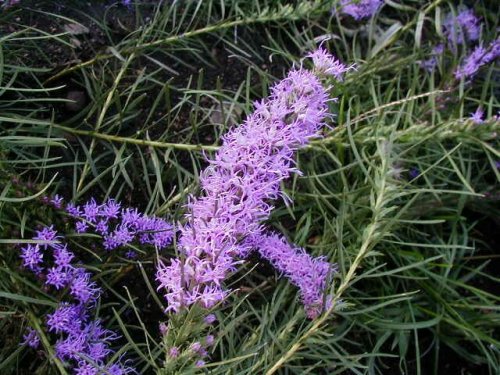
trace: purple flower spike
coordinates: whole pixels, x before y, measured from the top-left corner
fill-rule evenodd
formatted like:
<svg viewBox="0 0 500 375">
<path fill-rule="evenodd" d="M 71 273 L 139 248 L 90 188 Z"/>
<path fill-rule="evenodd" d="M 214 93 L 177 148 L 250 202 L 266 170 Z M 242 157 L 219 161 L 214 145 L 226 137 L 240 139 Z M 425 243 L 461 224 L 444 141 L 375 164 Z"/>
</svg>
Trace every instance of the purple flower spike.
<svg viewBox="0 0 500 375">
<path fill-rule="evenodd" d="M 29 327 L 26 333 L 23 337 L 24 340 L 22 344 L 30 347 L 34 349 L 38 348 L 40 344 L 40 338 L 38 335 L 37 331 Z"/>
<path fill-rule="evenodd" d="M 382 5 L 384 1 L 380 0 L 341 0 L 340 4 L 341 6 L 341 13 L 348 15 L 352 17 L 356 20 L 359 20 L 373 16 Z"/>
<path fill-rule="evenodd" d="M 449 43 L 453 46 L 456 44 L 464 44 L 466 40 L 471 41 L 475 41 L 479 39 L 480 31 L 480 22 L 473 10 L 465 8 L 458 13 L 456 17 L 451 13 L 448 14 L 445 19 L 443 24 L 444 28 L 444 34 L 447 38 Z"/>
<path fill-rule="evenodd" d="M 497 59 L 500 55 L 500 38 L 491 43 L 488 47 L 477 46 L 470 55 L 466 57 L 463 63 L 455 72 L 455 76 L 457 79 L 468 78 L 472 78 L 479 70 L 483 66 Z"/>
<path fill-rule="evenodd" d="M 186 224 L 180 227 L 179 251 L 182 255 L 182 259 L 172 259 L 168 265 L 159 261 L 156 278 L 160 289 L 164 290 L 168 305 L 167 310 L 176 312 L 195 304 L 208 309 L 225 299 L 228 293 L 223 286 L 223 282 L 229 273 L 234 271 L 251 249 L 251 245 L 245 242 L 246 237 L 259 234 L 262 229 L 261 222 L 268 218 L 273 208 L 271 201 L 281 198 L 290 201 L 281 189 L 280 183 L 298 171 L 293 160 L 294 152 L 309 142 L 311 138 L 317 137 L 324 124 L 327 115 L 329 97 L 319 78 L 331 75 L 340 78 L 348 69 L 323 49 L 309 55 L 317 65 L 312 72 L 302 68 L 291 71 L 285 79 L 273 86 L 269 97 L 255 104 L 255 110 L 242 125 L 231 130 L 223 136 L 223 143 L 213 159 L 208 161 L 210 165 L 200 174 L 200 182 L 203 193 L 200 198 L 191 198 L 187 205 Z"/>
<path fill-rule="evenodd" d="M 291 246 L 284 238 L 274 234 L 253 236 L 252 241 L 262 257 L 266 259 L 279 271 L 288 278 L 295 285 L 299 287 L 302 301 L 305 307 L 306 313 L 309 318 L 313 319 L 320 315 L 323 310 L 330 307 L 330 298 L 327 298 L 325 294 L 328 283 L 328 278 L 332 276 L 336 271 L 333 265 L 326 261 L 324 257 L 313 258 L 301 248 Z"/>
</svg>

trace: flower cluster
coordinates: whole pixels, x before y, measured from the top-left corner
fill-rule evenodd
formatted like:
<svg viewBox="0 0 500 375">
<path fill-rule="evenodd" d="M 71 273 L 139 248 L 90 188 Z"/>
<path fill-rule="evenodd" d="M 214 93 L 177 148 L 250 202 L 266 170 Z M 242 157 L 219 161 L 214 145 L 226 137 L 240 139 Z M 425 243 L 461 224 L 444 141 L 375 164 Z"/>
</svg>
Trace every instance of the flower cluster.
<svg viewBox="0 0 500 375">
<path fill-rule="evenodd" d="M 159 263 L 157 274 L 159 289 L 163 289 L 168 303 L 167 311 L 179 311 L 195 303 L 208 309 L 225 298 L 228 292 L 222 284 L 228 273 L 235 270 L 253 247 L 245 237 L 262 233 L 261 222 L 268 218 L 273 207 L 269 202 L 281 197 L 288 201 L 279 184 L 293 173 L 298 173 L 293 158 L 294 152 L 318 134 L 327 115 L 328 95 L 320 80 L 313 72 L 300 68 L 291 71 L 286 78 L 272 87 L 270 97 L 255 104 L 255 110 L 241 126 L 233 129 L 223 137 L 223 144 L 199 178 L 203 194 L 200 198 L 192 198 L 187 205 L 186 224 L 180 228 L 181 236 L 178 243 L 181 257 L 170 260 L 170 264 Z M 315 71 L 338 76 L 347 69 L 323 49 L 309 55 L 313 61 L 322 63 Z"/>
<path fill-rule="evenodd" d="M 97 233 L 103 237 L 103 244 L 106 250 L 111 250 L 126 245 L 136 240 L 142 245 L 147 244 L 155 246 L 160 250 L 171 244 L 174 234 L 173 226 L 163 219 L 155 216 L 147 216 L 141 213 L 137 209 L 123 208 L 119 203 L 114 200 L 110 199 L 103 204 L 98 204 L 93 198 L 81 206 L 76 206 L 72 204 L 67 205 L 66 210 L 69 214 L 78 220 L 76 223 L 76 231 L 80 233 L 87 232 L 92 228 Z"/>
<path fill-rule="evenodd" d="M 376 13 L 378 9 L 382 6 L 384 0 L 340 0 L 341 9 L 341 13 L 348 15 L 352 17 L 356 20 L 359 20 L 370 17 Z"/>
<path fill-rule="evenodd" d="M 475 48 L 470 55 L 466 57 L 464 61 L 461 65 L 455 72 L 455 77 L 458 79 L 466 78 L 470 78 L 474 76 L 479 70 L 483 66 L 490 63 L 495 60 L 500 56 L 500 39 L 497 39 L 488 46 L 486 48 L 480 45 Z"/>
<path fill-rule="evenodd" d="M 448 49 L 455 53 L 457 52 L 457 46 L 478 41 L 480 36 L 481 24 L 479 19 L 475 14 L 473 10 L 467 8 L 463 8 L 456 16 L 452 13 L 447 14 L 443 22 L 443 33 L 446 38 L 446 42 L 439 44 L 433 48 L 430 58 L 421 62 L 420 65 L 428 71 L 432 71 L 436 66 L 438 62 L 438 57 L 443 54 L 446 49 Z M 469 55 L 465 57 L 461 65 L 456 69 L 454 74 L 456 79 L 472 78 L 479 70 L 483 66 L 492 62 L 500 56 L 500 39 L 497 39 L 485 47 L 481 44 L 475 47 Z"/>
<path fill-rule="evenodd" d="M 331 297 L 325 295 L 325 291 L 329 276 L 336 272 L 336 268 L 323 257 L 318 257 L 314 258 L 306 253 L 304 249 L 290 245 L 283 237 L 273 233 L 274 234 L 260 234 L 252 237 L 250 241 L 262 257 L 267 260 L 278 270 L 288 278 L 295 285 L 299 288 L 302 301 L 304 305 L 307 316 L 312 319 L 316 317 L 322 312 L 323 308 L 329 308 L 331 304 Z"/>
<path fill-rule="evenodd" d="M 441 43 L 437 45 L 432 49 L 431 56 L 427 59 L 423 61 L 422 61 L 420 65 L 426 70 L 430 73 L 437 65 L 439 60 L 439 56 L 443 54 L 445 49 L 445 45 Z"/>
<path fill-rule="evenodd" d="M 133 370 L 116 363 L 104 369 L 104 360 L 114 352 L 109 347 L 109 343 L 117 338 L 116 334 L 102 327 L 100 320 L 93 320 L 90 315 L 90 311 L 97 301 L 101 293 L 101 289 L 91 279 L 91 274 L 83 268 L 74 263 L 75 255 L 62 241 L 62 237 L 50 226 L 37 231 L 33 239 L 39 241 L 34 245 L 29 244 L 21 249 L 21 256 L 24 266 L 42 279 L 47 287 L 57 290 L 66 288 L 72 300 L 61 302 L 53 313 L 47 315 L 45 323 L 49 332 L 59 336 L 55 346 L 56 356 L 67 364 L 74 360 L 74 371 L 78 374 L 97 374 L 103 370 L 116 375 L 129 373 Z M 24 344 L 36 349 L 40 343 L 40 339 L 34 330 L 29 328 L 24 338 Z"/>
<path fill-rule="evenodd" d="M 443 24 L 444 34 L 451 46 L 455 46 L 457 44 L 463 44 L 467 41 L 475 41 L 479 39 L 480 31 L 480 22 L 472 9 L 464 8 L 455 17 L 453 13 L 449 13 L 445 18 Z"/>
</svg>

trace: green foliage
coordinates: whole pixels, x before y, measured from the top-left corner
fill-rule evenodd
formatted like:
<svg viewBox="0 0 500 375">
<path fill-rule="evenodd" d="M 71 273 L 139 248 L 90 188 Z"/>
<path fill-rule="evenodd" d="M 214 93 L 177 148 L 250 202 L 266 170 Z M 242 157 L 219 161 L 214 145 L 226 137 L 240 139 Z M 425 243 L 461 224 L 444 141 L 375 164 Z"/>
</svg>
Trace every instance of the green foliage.
<svg viewBox="0 0 500 375">
<path fill-rule="evenodd" d="M 455 1 L 419 1 L 387 2 L 376 17 L 360 24 L 329 10 L 339 5 L 335 1 L 235 0 L 228 1 L 206 0 L 135 4 L 134 9 L 95 7 L 93 13 L 78 1 L 61 9 L 51 2 L 32 2 L 0 13 L 0 323 L 0 373 L 65 373 L 66 369 L 53 355 L 53 342 L 43 329 L 44 317 L 58 301 L 19 265 L 19 245 L 28 242 L 37 226 L 54 224 L 68 239 L 106 293 L 96 311 L 107 327 L 122 333 L 115 358 L 125 353 L 139 373 L 282 374 L 385 374 L 498 373 L 500 369 L 499 343 L 498 270 L 497 238 L 499 211 L 498 131 L 498 64 L 485 67 L 472 83 L 454 81 L 452 73 L 468 47 L 440 61 L 436 72 L 428 73 L 419 66 L 440 37 L 437 31 L 442 15 L 455 8 Z M 287 207 L 280 201 L 269 222 L 299 245 L 338 264 L 339 271 L 329 289 L 336 295 L 331 311 L 310 322 L 305 316 L 295 289 L 257 259 L 247 262 L 227 283 L 235 290 L 224 304 L 215 308 L 219 321 L 211 328 L 201 323 L 205 312 L 193 310 L 175 317 L 164 314 L 164 299 L 157 294 L 154 273 L 159 254 L 144 250 L 134 262 L 91 246 L 93 240 L 71 233 L 63 212 L 43 206 L 42 196 L 60 194 L 68 201 L 113 198 L 152 214 L 180 221 L 188 195 L 198 193 L 198 172 L 206 165 L 204 154 L 216 151 L 221 135 L 252 111 L 252 102 L 267 95 L 268 87 L 322 40 L 326 48 L 357 69 L 331 90 L 340 100 L 331 103 L 333 128 L 297 155 L 302 174 L 284 185 L 294 203 Z M 475 8 L 484 21 L 483 40 L 498 38 L 498 6 L 485 0 Z M 209 331 L 217 336 L 206 365 L 195 369 L 188 345 L 205 337 Z M 42 337 L 43 354 L 19 345 L 26 326 L 35 327 Z M 467 118 L 480 105 L 489 119 L 479 126 Z M 168 357 L 168 349 L 175 344 L 185 350 L 177 360 Z M 160 335 L 161 321 L 169 327 L 168 334 Z M 175 246 L 161 257 L 175 255 Z M 412 179 L 411 169 L 421 172 Z"/>
</svg>

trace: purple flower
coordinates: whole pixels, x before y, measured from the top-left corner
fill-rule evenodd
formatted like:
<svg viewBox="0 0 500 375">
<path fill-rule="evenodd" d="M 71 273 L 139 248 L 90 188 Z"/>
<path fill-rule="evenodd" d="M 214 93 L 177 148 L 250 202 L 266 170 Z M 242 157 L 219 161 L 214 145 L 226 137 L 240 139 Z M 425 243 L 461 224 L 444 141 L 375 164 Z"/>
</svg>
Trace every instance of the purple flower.
<svg viewBox="0 0 500 375">
<path fill-rule="evenodd" d="M 209 314 L 205 317 L 204 318 L 204 322 L 208 325 L 210 325 L 214 323 L 217 319 L 215 315 L 216 314 Z"/>
<path fill-rule="evenodd" d="M 99 220 L 95 227 L 96 232 L 97 232 L 102 235 L 107 235 L 109 230 L 108 223 L 108 221 L 106 220 Z"/>
<path fill-rule="evenodd" d="M 74 374 L 77 375 L 98 375 L 99 371 L 100 370 L 93 365 L 89 363 L 82 361 L 80 361 L 78 365 L 74 370 Z"/>
<path fill-rule="evenodd" d="M 111 375 L 125 375 L 133 372 L 135 373 L 134 369 L 130 367 L 124 367 L 123 365 L 116 363 L 114 364 L 113 364 L 105 371 Z"/>
<path fill-rule="evenodd" d="M 202 348 L 202 347 L 201 343 L 197 342 L 195 342 L 190 345 L 190 350 L 196 353 L 198 353 Z"/>
<path fill-rule="evenodd" d="M 30 347 L 34 349 L 38 348 L 40 344 L 40 338 L 36 330 L 35 330 L 28 326 L 27 331 L 23 337 L 24 340 L 22 344 Z"/>
<path fill-rule="evenodd" d="M 470 119 L 476 124 L 480 124 L 484 122 L 484 112 L 481 107 L 478 107 L 474 113 L 471 113 Z"/>
<path fill-rule="evenodd" d="M 201 360 L 197 360 L 195 364 L 196 367 L 199 368 L 204 366 L 205 365 L 205 361 L 200 359 Z"/>
<path fill-rule="evenodd" d="M 57 243 L 54 242 L 58 241 L 59 236 L 57 236 L 57 232 L 53 229 L 53 226 L 48 227 L 44 227 L 41 231 L 36 231 L 36 236 L 32 239 L 48 242 L 40 245 L 43 249 L 47 249 L 49 247 L 57 247 Z"/>
<path fill-rule="evenodd" d="M 433 49 L 431 53 L 431 57 L 425 60 L 420 63 L 420 66 L 429 72 L 430 72 L 435 69 L 438 63 L 438 57 L 443 54 L 444 50 L 444 44 L 437 44 Z"/>
<path fill-rule="evenodd" d="M 341 13 L 344 14 L 349 15 L 356 20 L 360 20 L 364 18 L 368 18 L 375 14 L 380 7 L 382 6 L 383 2 L 382 0 L 340 0 L 341 9 Z"/>
<path fill-rule="evenodd" d="M 179 356 L 180 352 L 178 348 L 179 347 L 174 346 L 170 348 L 168 352 L 169 356 L 169 357 L 173 358 L 177 358 Z"/>
<path fill-rule="evenodd" d="M 56 265 L 63 267 L 69 266 L 71 262 L 74 258 L 74 254 L 69 250 L 67 249 L 67 245 L 65 244 L 61 246 L 59 246 L 55 249 L 53 254 Z"/>
<path fill-rule="evenodd" d="M 307 316 L 312 319 L 316 318 L 324 309 L 329 307 L 329 302 L 330 298 L 326 298 L 326 291 L 328 280 L 336 271 L 333 265 L 326 261 L 324 257 L 313 258 L 301 248 L 292 246 L 282 237 L 275 234 L 263 234 L 255 236 L 251 239 L 261 256 L 266 259 L 295 285 L 300 288 L 301 299 L 305 307 Z"/>
<path fill-rule="evenodd" d="M 451 12 L 447 15 L 443 23 L 444 29 L 444 34 L 447 38 L 451 46 L 455 46 L 457 44 L 464 44 L 466 40 L 471 41 L 475 41 L 479 39 L 480 31 L 480 22 L 472 10 L 466 8 L 460 11 L 456 17 Z"/>
<path fill-rule="evenodd" d="M 71 282 L 70 290 L 70 294 L 82 303 L 86 303 L 93 302 L 99 297 L 101 290 L 97 287 L 95 283 L 90 281 L 91 274 L 87 272 L 80 268 L 74 272 L 75 275 Z"/>
<path fill-rule="evenodd" d="M 40 245 L 34 245 L 28 244 L 27 246 L 21 249 L 21 257 L 23 261 L 23 266 L 36 273 L 39 273 L 42 269 L 40 265 L 43 261 L 43 255 L 40 249 Z"/>
<path fill-rule="evenodd" d="M 93 197 L 91 200 L 86 203 L 83 207 L 83 211 L 82 215 L 87 221 L 91 223 L 95 223 L 98 217 L 101 208 L 96 202 Z"/>
<path fill-rule="evenodd" d="M 78 221 L 75 226 L 75 228 L 77 233 L 84 233 L 86 232 L 88 228 L 88 224 L 86 222 L 82 221 Z"/>
<path fill-rule="evenodd" d="M 46 277 L 46 284 L 54 286 L 58 290 L 67 286 L 71 280 L 74 272 L 74 269 L 70 266 L 59 266 L 55 267 L 51 267 L 48 271 Z"/>
<path fill-rule="evenodd" d="M 100 205 L 92 198 L 81 207 L 70 204 L 67 207 L 67 211 L 76 218 L 85 219 L 76 222 L 75 228 L 78 233 L 88 232 L 90 228 L 89 222 L 96 232 L 103 236 L 103 245 L 108 251 L 131 243 L 132 241 L 137 240 L 142 244 L 149 244 L 161 249 L 171 244 L 174 234 L 174 229 L 172 225 L 163 219 L 155 216 L 147 216 L 142 214 L 136 209 L 122 208 L 120 203 L 110 198 L 105 204 Z"/>
<path fill-rule="evenodd" d="M 63 200 L 63 199 L 60 195 L 56 194 L 51 200 L 51 203 L 55 208 L 60 209 L 62 208 Z"/>
<path fill-rule="evenodd" d="M 269 217 L 272 207 L 270 201 L 280 198 L 290 200 L 281 190 L 280 182 L 298 171 L 293 160 L 294 152 L 315 137 L 323 126 L 327 113 L 328 96 L 320 80 L 314 73 L 301 68 L 290 72 L 286 78 L 272 87 L 270 97 L 255 104 L 255 110 L 242 125 L 233 129 L 223 136 L 223 144 L 199 178 L 203 195 L 198 198 L 191 198 L 187 205 L 186 224 L 181 226 L 178 247 L 183 259 L 172 259 L 169 265 L 159 262 L 157 273 L 159 288 L 166 290 L 165 297 L 168 303 L 167 311 L 179 311 L 195 303 L 208 309 L 225 298 L 228 292 L 222 285 L 227 275 L 234 271 L 251 248 L 244 238 L 261 232 L 261 222 Z M 322 65 L 313 71 L 323 76 L 326 72 L 340 77 L 343 69 L 331 55 L 323 51 L 308 55 Z"/>
<path fill-rule="evenodd" d="M 68 335 L 66 338 L 57 341 L 55 347 L 55 351 L 58 358 L 64 361 L 72 359 L 77 361 L 81 359 L 82 355 L 81 354 L 85 351 L 87 344 L 85 334 L 80 333 Z"/>
<path fill-rule="evenodd" d="M 103 217 L 107 219 L 118 218 L 120 211 L 121 207 L 120 203 L 112 199 L 110 199 L 102 206 L 100 214 Z"/>
<path fill-rule="evenodd" d="M 353 66 L 349 67 L 343 64 L 324 49 L 320 47 L 313 52 L 307 55 L 307 57 L 310 57 L 313 61 L 315 71 L 319 74 L 330 75 L 335 77 L 338 81 L 342 81 L 344 73 L 353 68 Z"/>
<path fill-rule="evenodd" d="M 81 209 L 79 206 L 75 206 L 75 204 L 70 202 L 66 206 L 66 212 L 72 216 L 75 217 L 79 217 L 81 214 Z"/>
<path fill-rule="evenodd" d="M 468 78 L 472 78 L 479 70 L 483 66 L 497 59 L 500 55 L 500 39 L 498 39 L 493 42 L 486 48 L 480 45 L 475 48 L 469 56 L 467 56 L 462 64 L 455 72 L 455 76 L 457 79 Z"/>
<path fill-rule="evenodd" d="M 129 250 L 125 253 L 125 257 L 131 260 L 136 259 L 137 257 L 137 252 L 133 250 Z"/>
<path fill-rule="evenodd" d="M 205 338 L 205 342 L 207 346 L 212 346 L 214 344 L 215 340 L 215 339 L 213 335 L 209 335 Z"/>
<path fill-rule="evenodd" d="M 109 373 L 117 375 L 131 373 L 133 369 L 118 364 L 114 364 L 107 368 L 103 367 L 104 359 L 114 352 L 109 347 L 109 342 L 115 340 L 118 336 L 113 332 L 102 327 L 100 320 L 90 320 L 89 311 L 99 296 L 101 291 L 94 282 L 90 281 L 91 275 L 82 268 L 76 267 L 70 263 L 76 256 L 68 249 L 66 244 L 49 245 L 53 250 L 54 266 L 46 265 L 45 283 L 59 289 L 69 285 L 70 295 L 79 303 L 61 302 L 53 313 L 47 314 L 46 323 L 49 332 L 59 335 L 59 339 L 55 345 L 56 356 L 61 360 L 67 363 L 75 374 L 97 374 L 105 370 Z M 29 245 L 22 249 L 21 257 L 25 266 L 40 274 L 43 270 L 41 266 L 43 258 L 39 245 Z M 36 232 L 34 239 L 52 242 L 60 238 L 52 226 Z M 29 329 L 24 338 L 24 343 L 34 348 L 38 347 L 40 339 L 34 330 Z M 75 213 L 79 208 L 73 207 Z M 70 361 L 75 361 L 77 366 Z"/>
<path fill-rule="evenodd" d="M 57 333 L 64 332 L 70 334 L 76 334 L 80 332 L 81 325 L 84 318 L 84 312 L 82 306 L 70 304 L 66 302 L 62 302 L 57 308 L 54 313 L 47 315 L 47 326 L 49 327 L 49 331 Z"/>
<path fill-rule="evenodd" d="M 110 235 L 105 237 L 105 239 L 103 243 L 105 248 L 108 250 L 110 250 L 120 246 L 125 245 L 131 242 L 134 238 L 134 232 L 130 230 L 128 226 L 122 224 L 113 231 Z"/>
</svg>

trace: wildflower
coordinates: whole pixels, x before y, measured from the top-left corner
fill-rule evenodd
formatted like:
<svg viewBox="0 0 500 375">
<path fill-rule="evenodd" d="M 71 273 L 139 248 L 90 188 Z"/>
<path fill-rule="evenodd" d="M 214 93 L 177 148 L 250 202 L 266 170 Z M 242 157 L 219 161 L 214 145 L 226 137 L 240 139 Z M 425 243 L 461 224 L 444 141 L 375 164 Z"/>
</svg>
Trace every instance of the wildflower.
<svg viewBox="0 0 500 375">
<path fill-rule="evenodd" d="M 484 122 L 484 112 L 481 107 L 478 107 L 474 113 L 471 113 L 470 119 L 476 124 L 480 124 Z"/>
<path fill-rule="evenodd" d="M 66 212 L 67 212 L 72 216 L 77 217 L 81 215 L 81 210 L 79 206 L 75 206 L 75 204 L 70 202 L 66 206 Z"/>
<path fill-rule="evenodd" d="M 108 251 L 131 243 L 132 241 L 137 240 L 142 244 L 149 244 L 161 249 L 169 245 L 172 241 L 174 233 L 173 226 L 163 219 L 155 216 L 149 216 L 141 214 L 137 209 L 123 208 L 120 203 L 110 199 L 103 204 L 98 205 L 93 197 L 81 207 L 69 203 L 66 209 L 69 214 L 79 220 L 76 223 L 75 228 L 78 233 L 88 232 L 90 223 L 96 232 L 103 236 L 103 245 Z"/>
<path fill-rule="evenodd" d="M 295 285 L 300 288 L 301 299 L 305 307 L 307 316 L 312 319 L 317 317 L 324 309 L 329 307 L 329 301 L 324 304 L 326 288 L 328 279 L 336 270 L 324 257 L 313 258 L 302 248 L 291 246 L 284 238 L 274 234 L 263 234 L 252 237 L 252 241 L 261 256 L 266 259 L 279 271 L 288 278 Z"/>
<path fill-rule="evenodd" d="M 99 369 L 87 362 L 83 361 L 82 360 L 74 370 L 74 374 L 77 375 L 96 375 L 99 373 Z"/>
<path fill-rule="evenodd" d="M 341 13 L 346 14 L 352 17 L 356 20 L 360 20 L 364 18 L 368 18 L 375 14 L 378 9 L 382 6 L 383 2 L 382 0 L 340 0 L 341 9 Z"/>
<path fill-rule="evenodd" d="M 205 308 L 210 308 L 225 298 L 228 292 L 221 285 L 229 272 L 233 272 L 252 247 L 244 241 L 246 237 L 260 233 L 262 221 L 268 218 L 273 208 L 269 201 L 281 198 L 290 200 L 280 189 L 280 182 L 298 171 L 293 160 L 294 152 L 318 134 L 327 116 L 328 96 L 318 77 L 312 72 L 301 68 L 290 72 L 286 78 L 272 87 L 270 97 L 255 104 L 255 110 L 242 125 L 228 132 L 223 138 L 223 144 L 199 178 L 203 194 L 200 198 L 191 198 L 187 205 L 186 224 L 180 227 L 179 250 L 183 256 L 182 260 L 173 258 L 168 266 L 160 261 L 157 271 L 158 289 L 164 289 L 169 311 L 177 312 L 196 303 Z M 339 77 L 348 69 L 340 66 L 334 58 L 323 51 L 309 55 L 322 65 L 314 73 L 329 72 Z"/>
<path fill-rule="evenodd" d="M 57 236 L 57 232 L 53 229 L 53 225 L 49 227 L 45 227 L 41 230 L 40 231 L 36 231 L 36 235 L 33 239 L 47 242 L 40 245 L 43 249 L 47 249 L 48 247 L 53 246 L 55 247 L 58 244 L 53 244 L 61 237 Z"/>
<path fill-rule="evenodd" d="M 95 223 L 98 217 L 99 213 L 100 207 L 93 198 L 91 200 L 86 203 L 83 207 L 83 211 L 82 215 L 87 221 L 91 223 Z"/>
<path fill-rule="evenodd" d="M 131 260 L 136 259 L 137 257 L 137 252 L 136 252 L 132 250 L 128 250 L 125 254 L 125 257 Z"/>
<path fill-rule="evenodd" d="M 190 345 L 190 350 L 196 353 L 199 353 L 202 348 L 202 347 L 201 343 L 197 342 L 195 342 Z"/>
<path fill-rule="evenodd" d="M 196 361 L 195 366 L 198 368 L 203 367 L 205 365 L 205 361 L 200 359 L 201 360 Z"/>
<path fill-rule="evenodd" d="M 63 200 L 63 199 L 60 195 L 56 194 L 51 200 L 51 203 L 55 208 L 60 209 L 62 208 Z"/>
<path fill-rule="evenodd" d="M 171 358 L 177 358 L 179 356 L 180 352 L 178 348 L 179 347 L 174 346 L 170 348 L 168 353 Z"/>
<path fill-rule="evenodd" d="M 34 272 L 39 272 L 41 269 L 40 265 L 43 261 L 43 255 L 40 249 L 40 245 L 33 245 L 29 244 L 25 247 L 21 249 L 21 257 L 23 261 L 23 266 L 30 270 Z"/>
<path fill-rule="evenodd" d="M 30 327 L 29 327 L 23 337 L 24 340 L 22 344 L 30 347 L 34 349 L 38 348 L 40 344 L 40 338 L 36 330 L 35 330 Z"/>
<path fill-rule="evenodd" d="M 498 39 L 493 42 L 486 48 L 480 45 L 475 48 L 470 55 L 466 57 L 463 63 L 455 72 L 455 76 L 457 79 L 468 78 L 472 78 L 479 70 L 483 66 L 497 59 L 500 55 L 500 39 Z"/>
<path fill-rule="evenodd" d="M 80 221 L 76 223 L 75 228 L 77 233 L 85 233 L 88 229 L 88 225 L 87 223 L 83 221 Z"/>
<path fill-rule="evenodd" d="M 58 290 L 64 287 L 66 287 L 71 280 L 73 273 L 74 269 L 69 266 L 58 266 L 56 267 L 51 267 L 48 271 L 46 277 L 46 284 L 54 286 Z"/>
<path fill-rule="evenodd" d="M 168 326 L 163 322 L 159 324 L 159 328 L 161 335 L 165 336 L 168 332 Z"/>
<path fill-rule="evenodd" d="M 59 339 L 56 343 L 55 347 L 55 351 L 58 358 L 64 361 L 72 359 L 77 361 L 81 358 L 81 354 L 85 352 L 86 346 L 86 339 L 85 335 L 80 332 L 68 335 L 65 339 Z"/>
<path fill-rule="evenodd" d="M 96 232 L 97 232 L 102 235 L 106 236 L 108 233 L 109 229 L 107 220 L 99 220 L 95 227 Z"/>
<path fill-rule="evenodd" d="M 130 367 L 124 367 L 123 365 L 116 363 L 114 364 L 113 364 L 107 369 L 106 370 L 107 373 L 111 375 L 125 375 L 133 372 L 135 373 L 134 369 Z"/>
<path fill-rule="evenodd" d="M 71 360 L 77 362 L 77 365 L 69 364 L 75 374 L 97 374 L 103 372 L 101 366 L 107 356 L 113 353 L 109 346 L 109 342 L 115 340 L 118 336 L 113 332 L 102 327 L 100 320 L 90 320 L 89 311 L 93 304 L 99 296 L 101 291 L 94 282 L 90 281 L 91 274 L 71 263 L 76 256 L 68 249 L 66 244 L 49 244 L 43 246 L 52 248 L 54 262 L 53 266 L 47 265 L 42 269 L 43 258 L 40 245 L 29 245 L 22 249 L 21 257 L 27 267 L 39 275 L 47 268 L 45 283 L 58 289 L 69 286 L 70 294 L 79 303 L 61 302 L 53 313 L 47 314 L 46 319 L 46 324 L 48 331 L 61 335 L 55 345 L 56 356 L 62 361 L 67 362 Z M 51 226 L 36 232 L 34 239 L 53 242 L 61 238 Z M 40 340 L 35 331 L 30 328 L 24 338 L 24 344 L 36 348 Z M 118 364 L 114 364 L 106 369 L 107 373 L 118 375 L 130 373 L 133 369 Z M 73 212 L 80 212 L 79 208 L 69 206 Z"/>
<path fill-rule="evenodd" d="M 448 41 L 453 46 L 456 44 L 464 44 L 466 40 L 471 41 L 479 40 L 480 30 L 480 22 L 472 9 L 465 8 L 458 13 L 456 17 L 451 13 L 446 16 L 443 24 L 444 30 L 444 34 Z"/>
<path fill-rule="evenodd" d="M 73 296 L 82 303 L 87 303 L 92 302 L 96 300 L 100 294 L 100 288 L 97 287 L 95 283 L 90 281 L 91 274 L 87 272 L 80 268 L 75 271 L 75 276 L 71 282 L 70 291 L 71 295 Z"/>
<path fill-rule="evenodd" d="M 214 344 L 215 340 L 215 339 L 213 335 L 209 335 L 205 338 L 205 342 L 207 346 L 212 346 Z"/>
<path fill-rule="evenodd" d="M 54 249 L 54 253 L 53 253 L 55 264 L 61 267 L 64 267 L 69 266 L 74 257 L 74 254 L 70 251 L 68 249 L 66 244 L 63 245 L 58 247 Z"/>
<path fill-rule="evenodd" d="M 209 314 L 205 317 L 204 318 L 204 322 L 208 325 L 210 325 L 214 323 L 217 319 L 215 315 L 216 314 Z"/>
<path fill-rule="evenodd" d="M 101 208 L 100 212 L 100 216 L 105 218 L 107 219 L 118 218 L 120 211 L 121 207 L 120 203 L 112 199 L 109 199 Z"/>
<path fill-rule="evenodd" d="M 421 62 L 420 65 L 423 68 L 427 71 L 430 72 L 435 69 L 438 63 L 438 57 L 443 54 L 444 50 L 444 44 L 438 44 L 433 48 L 431 53 L 431 57 Z"/>
<path fill-rule="evenodd" d="M 321 47 L 306 56 L 309 57 L 313 60 L 314 68 L 317 73 L 326 75 L 330 75 L 334 76 L 337 80 L 341 81 L 345 72 L 346 72 L 354 67 L 348 67 L 335 58 L 324 49 Z"/>
<path fill-rule="evenodd" d="M 82 323 L 83 313 L 82 307 L 77 305 L 66 303 L 68 302 L 61 302 L 55 312 L 47 315 L 47 326 L 49 327 L 49 331 L 57 333 L 64 332 L 71 334 L 78 333 L 80 329 Z"/>
</svg>

